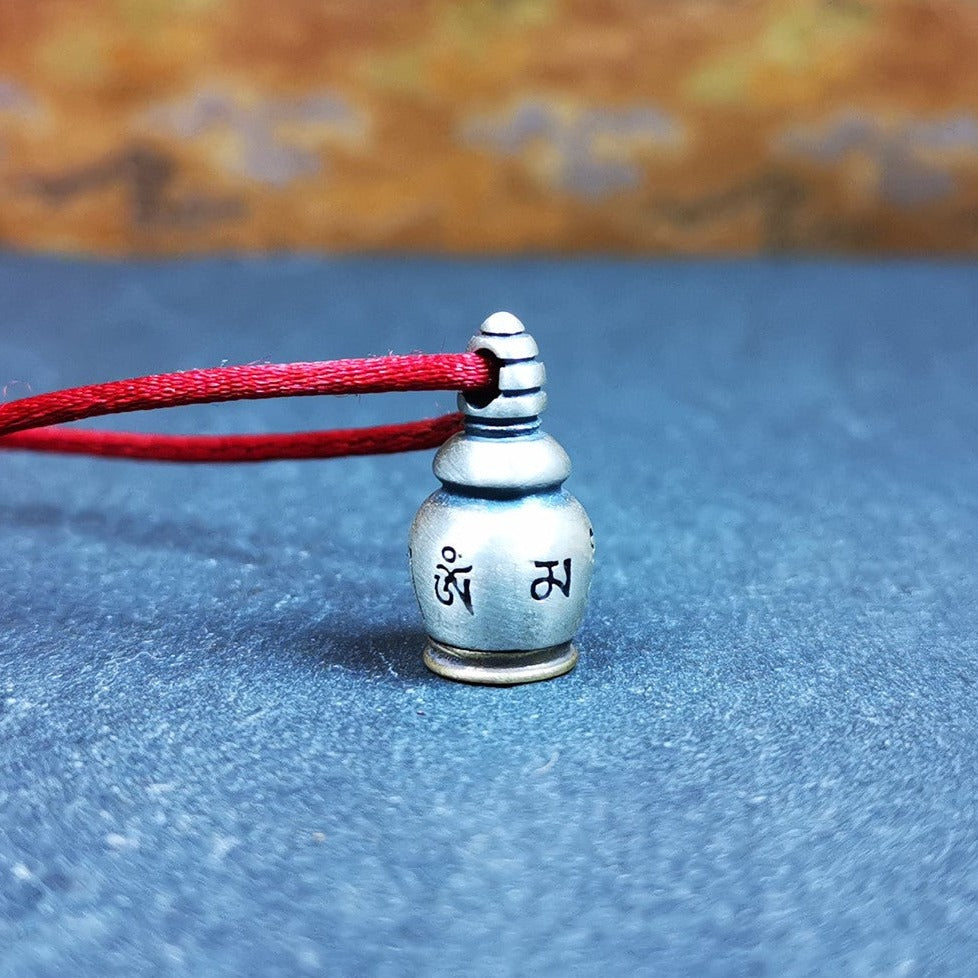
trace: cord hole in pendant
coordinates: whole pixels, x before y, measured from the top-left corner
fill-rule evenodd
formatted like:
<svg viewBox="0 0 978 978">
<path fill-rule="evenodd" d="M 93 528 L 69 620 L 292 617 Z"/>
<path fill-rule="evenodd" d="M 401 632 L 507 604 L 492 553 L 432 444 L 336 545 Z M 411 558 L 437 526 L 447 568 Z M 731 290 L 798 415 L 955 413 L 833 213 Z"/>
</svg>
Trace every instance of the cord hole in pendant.
<svg viewBox="0 0 978 978">
<path fill-rule="evenodd" d="M 501 364 L 498 358 L 489 351 L 481 350 L 477 354 L 488 363 L 492 377 L 490 383 L 484 387 L 462 392 L 463 399 L 474 408 L 483 409 L 489 405 L 500 394 L 498 377 Z"/>
</svg>

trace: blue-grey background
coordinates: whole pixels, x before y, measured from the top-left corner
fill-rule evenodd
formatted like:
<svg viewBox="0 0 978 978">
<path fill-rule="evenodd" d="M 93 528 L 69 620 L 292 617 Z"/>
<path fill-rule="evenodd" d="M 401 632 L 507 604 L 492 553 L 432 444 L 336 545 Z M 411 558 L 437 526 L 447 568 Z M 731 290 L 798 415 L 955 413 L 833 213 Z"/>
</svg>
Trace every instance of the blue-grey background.
<svg viewBox="0 0 978 978">
<path fill-rule="evenodd" d="M 217 975 L 973 975 L 978 948 L 978 826 L 976 820 L 978 586 L 978 271 L 969 265 L 256 259 L 155 264 L 90 263 L 6 256 L 0 262 L 0 374 L 8 398 L 78 383 L 227 362 L 461 349 L 487 313 L 502 307 L 521 315 L 538 340 L 551 377 L 547 425 L 576 463 L 569 486 L 591 511 L 599 560 L 576 673 L 554 682 L 505 690 L 457 686 L 425 673 L 421 633 L 404 559 L 412 512 L 434 485 L 426 455 L 233 467 L 183 467 L 8 453 L 0 456 L 0 967 L 2 976 Z M 114 427 L 210 431 L 298 429 L 429 415 L 453 409 L 447 394 L 234 404 L 110 420 Z"/>
</svg>

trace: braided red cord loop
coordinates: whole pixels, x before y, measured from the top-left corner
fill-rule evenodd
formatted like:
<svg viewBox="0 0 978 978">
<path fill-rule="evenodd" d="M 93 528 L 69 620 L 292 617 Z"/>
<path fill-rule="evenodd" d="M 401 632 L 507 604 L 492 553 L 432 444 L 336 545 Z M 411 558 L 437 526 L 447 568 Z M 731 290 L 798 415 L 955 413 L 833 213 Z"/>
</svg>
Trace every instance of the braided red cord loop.
<svg viewBox="0 0 978 978">
<path fill-rule="evenodd" d="M 0 448 L 183 462 L 229 462 L 332 457 L 362 454 L 377 454 L 435 448 L 462 427 L 461 415 L 452 414 L 433 419 L 371 428 L 279 434 L 216 436 L 155 435 L 55 428 L 49 426 L 86 418 L 133 411 L 236 400 L 324 394 L 350 394 L 434 390 L 477 390 L 494 384 L 492 363 L 478 354 L 423 354 L 291 364 L 261 364 L 213 368 L 135 378 L 41 394 L 0 405 Z"/>
</svg>

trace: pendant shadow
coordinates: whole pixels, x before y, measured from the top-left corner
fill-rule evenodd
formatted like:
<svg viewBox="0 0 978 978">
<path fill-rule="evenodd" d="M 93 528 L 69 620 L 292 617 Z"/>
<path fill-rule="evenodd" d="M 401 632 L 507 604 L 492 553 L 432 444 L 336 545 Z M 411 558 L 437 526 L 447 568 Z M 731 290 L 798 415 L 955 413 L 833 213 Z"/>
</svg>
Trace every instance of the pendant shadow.
<svg viewBox="0 0 978 978">
<path fill-rule="evenodd" d="M 232 534 L 221 532 L 221 528 L 195 521 L 162 517 L 157 513 L 130 512 L 89 507 L 78 509 L 40 502 L 16 504 L 0 503 L 0 526 L 29 533 L 66 531 L 101 544 L 184 553 L 240 565 L 262 563 L 265 549 L 264 542 L 252 539 L 235 541 Z"/>
<path fill-rule="evenodd" d="M 422 655 L 426 637 L 422 630 L 408 627 L 376 627 L 357 630 L 343 627 L 342 621 L 333 626 L 324 623 L 314 628 L 307 628 L 292 636 L 293 652 L 308 664 L 333 669 L 342 669 L 366 678 L 381 679 L 398 682 L 435 682 L 440 680 L 424 666 Z"/>
</svg>

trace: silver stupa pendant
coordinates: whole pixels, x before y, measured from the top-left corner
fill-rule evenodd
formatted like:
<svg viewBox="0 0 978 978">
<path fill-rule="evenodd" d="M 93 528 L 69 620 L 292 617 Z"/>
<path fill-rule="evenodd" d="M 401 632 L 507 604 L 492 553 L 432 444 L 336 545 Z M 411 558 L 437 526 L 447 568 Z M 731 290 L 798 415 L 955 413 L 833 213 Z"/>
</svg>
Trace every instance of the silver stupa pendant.
<svg viewBox="0 0 978 978">
<path fill-rule="evenodd" d="M 593 530 L 584 508 L 561 486 L 572 470 L 565 450 L 551 437 L 541 431 L 539 417 L 546 405 L 544 365 L 537 359 L 538 346 L 515 316 L 501 311 L 489 317 L 467 347 L 470 352 L 487 352 L 499 365 L 499 392 L 488 401 L 472 394 L 459 394 L 459 405 L 465 416 L 465 430 L 440 447 L 432 469 L 443 485 L 423 503 L 411 528 L 409 554 L 414 587 L 429 638 L 424 650 L 425 665 L 442 676 L 471 683 L 509 685 L 553 678 L 572 670 L 579 656 L 572 640 L 583 618 L 593 568 Z"/>
</svg>

